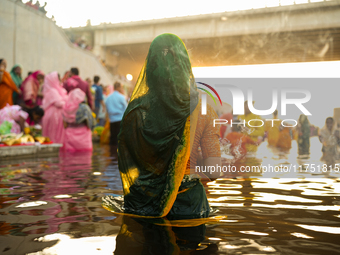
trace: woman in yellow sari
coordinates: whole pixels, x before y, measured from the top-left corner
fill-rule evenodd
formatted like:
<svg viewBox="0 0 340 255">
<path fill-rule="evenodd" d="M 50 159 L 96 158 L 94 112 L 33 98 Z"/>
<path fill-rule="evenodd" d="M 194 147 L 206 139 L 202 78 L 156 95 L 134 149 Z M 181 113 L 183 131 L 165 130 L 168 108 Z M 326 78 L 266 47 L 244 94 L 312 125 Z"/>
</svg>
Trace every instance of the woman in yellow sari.
<svg viewBox="0 0 340 255">
<path fill-rule="evenodd" d="M 281 121 L 278 117 L 278 112 L 276 109 L 273 114 L 273 118 L 275 121 L 270 122 L 266 122 L 266 124 L 265 129 L 267 133 L 267 137 L 268 145 L 279 148 L 285 151 L 289 150 L 291 148 L 292 136 L 292 128 L 282 126 Z"/>
<path fill-rule="evenodd" d="M 208 115 L 198 115 L 199 107 L 198 93 L 192 72 L 190 60 L 185 46 L 180 38 L 172 34 L 162 34 L 154 39 L 136 85 L 129 104 L 122 121 L 118 140 L 118 163 L 124 191 L 124 206 L 120 207 L 118 201 L 109 195 L 103 199 L 103 206 L 110 211 L 145 217 L 167 217 L 172 219 L 177 218 L 201 218 L 208 217 L 210 210 L 204 187 L 198 177 L 190 172 L 197 163 L 199 155 L 198 146 L 202 148 L 203 158 L 206 164 L 220 164 L 219 127 L 214 128 L 212 122 L 218 115 L 208 106 Z M 189 132 L 191 126 L 194 132 Z"/>
<path fill-rule="evenodd" d="M 277 144 L 279 138 L 280 132 L 281 121 L 278 118 L 278 112 L 276 109 L 273 114 L 273 119 L 277 121 L 271 121 L 266 122 L 265 129 L 265 130 L 267 133 L 267 137 L 268 145 L 273 146 L 275 147 Z"/>
</svg>

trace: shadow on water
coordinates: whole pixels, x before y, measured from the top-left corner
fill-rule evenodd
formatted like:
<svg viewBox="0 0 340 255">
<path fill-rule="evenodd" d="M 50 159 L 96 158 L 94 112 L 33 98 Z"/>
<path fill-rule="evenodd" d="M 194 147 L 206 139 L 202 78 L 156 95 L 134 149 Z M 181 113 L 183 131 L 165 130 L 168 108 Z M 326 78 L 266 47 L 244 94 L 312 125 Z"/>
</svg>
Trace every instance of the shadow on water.
<svg viewBox="0 0 340 255">
<path fill-rule="evenodd" d="M 101 197 L 109 193 L 122 194 L 122 189 L 117 162 L 117 147 L 96 146 L 92 154 L 62 154 L 56 158 L 42 158 L 20 159 L 0 162 L 0 254 L 6 254 L 107 254 L 271 254 L 335 254 L 340 252 L 338 237 L 340 233 L 340 184 L 339 173 L 331 172 L 297 173 L 293 176 L 289 175 L 263 173 L 239 175 L 225 174 L 215 181 L 205 183 L 210 205 L 219 209 L 218 214 L 229 217 L 221 222 L 193 227 L 185 227 L 161 226 L 144 220 L 114 215 L 101 207 Z M 258 151 L 258 159 L 243 163 L 250 165 L 271 163 L 276 165 L 285 164 L 317 163 L 320 155 L 312 153 L 309 159 L 297 159 L 296 146 L 288 153 L 272 151 L 264 143 Z M 318 154 L 322 148 L 317 148 Z"/>
</svg>

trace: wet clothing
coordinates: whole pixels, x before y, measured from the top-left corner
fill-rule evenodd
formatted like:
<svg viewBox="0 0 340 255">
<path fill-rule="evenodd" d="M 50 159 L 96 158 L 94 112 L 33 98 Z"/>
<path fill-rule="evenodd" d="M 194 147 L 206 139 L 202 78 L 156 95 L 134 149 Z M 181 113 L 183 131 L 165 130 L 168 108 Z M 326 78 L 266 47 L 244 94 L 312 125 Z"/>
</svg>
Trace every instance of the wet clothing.
<svg viewBox="0 0 340 255">
<path fill-rule="evenodd" d="M 227 140 L 231 145 L 231 147 L 230 147 L 232 155 L 234 156 L 236 160 L 238 160 L 244 157 L 247 153 L 246 145 L 248 144 L 252 144 L 255 145 L 255 142 L 247 135 L 237 132 L 232 132 L 228 134 L 226 138 Z"/>
<path fill-rule="evenodd" d="M 62 88 L 62 86 L 59 81 L 58 74 L 57 72 L 53 72 L 45 76 L 43 95 L 44 95 L 42 106 L 44 110 L 44 115 L 42 119 L 42 128 L 43 136 L 46 136 L 50 138 L 50 140 L 56 143 L 64 143 L 65 130 L 63 122 L 63 108 L 68 98 L 66 90 Z"/>
<path fill-rule="evenodd" d="M 219 127 L 217 124 L 214 128 L 213 123 L 214 119 L 218 118 L 216 113 L 213 108 L 209 105 L 207 105 L 207 115 L 197 114 L 197 123 L 194 131 L 193 123 L 190 132 L 194 134 L 190 157 L 186 167 L 185 174 L 188 175 L 195 173 L 195 169 L 199 162 L 200 156 L 204 160 L 210 157 L 221 157 L 220 145 L 218 141 L 219 137 Z M 201 103 L 199 103 L 196 109 L 201 109 Z M 194 117 L 193 115 L 190 116 Z"/>
<path fill-rule="evenodd" d="M 118 133 L 119 135 L 121 121 L 117 121 L 119 122 L 110 122 L 110 144 L 113 145 L 118 145 Z"/>
<path fill-rule="evenodd" d="M 68 93 L 77 88 L 81 89 L 85 94 L 86 95 L 87 103 L 90 107 L 92 110 L 93 108 L 93 102 L 92 95 L 90 90 L 89 85 L 87 82 L 82 80 L 79 76 L 75 75 L 73 75 L 73 76 L 67 79 L 63 84 L 64 87 Z"/>
<path fill-rule="evenodd" d="M 265 124 L 265 130 L 267 133 L 267 140 L 269 145 L 272 146 L 276 147 L 279 139 L 280 132 L 281 120 L 276 117 L 273 117 L 274 121 L 267 121 Z"/>
<path fill-rule="evenodd" d="M 292 129 L 288 127 L 283 127 L 281 124 L 281 120 L 275 117 L 274 116 L 274 121 L 270 121 L 266 122 L 265 129 L 267 133 L 267 140 L 269 145 L 275 147 L 285 150 L 287 150 L 291 148 L 292 136 Z"/>
<path fill-rule="evenodd" d="M 241 121 L 245 121 L 246 123 L 246 129 L 243 130 L 243 133 L 249 136 L 254 142 L 258 141 L 259 137 L 263 137 L 264 135 L 264 130 L 265 132 L 264 126 L 261 126 L 262 122 L 261 121 L 261 117 L 252 113 L 250 113 L 245 115 L 241 115 L 237 118 Z M 258 146 L 253 144 L 248 144 L 247 143 L 246 148 L 248 152 L 256 152 Z M 251 121 L 251 125 L 257 127 L 252 127 L 248 124 L 250 120 L 254 120 L 256 121 Z"/>
<path fill-rule="evenodd" d="M 103 205 L 106 209 L 117 212 L 122 211 L 126 214 L 132 214 L 144 217 L 165 217 L 201 218 L 209 215 L 209 207 L 204 189 L 201 182 L 195 177 L 190 175 L 185 175 L 188 164 L 191 149 L 195 140 L 201 141 L 201 133 L 190 132 L 190 126 L 195 127 L 201 125 L 208 127 L 206 123 L 198 123 L 198 94 L 191 68 L 189 57 L 184 44 L 180 38 L 171 34 L 163 34 L 155 38 L 151 44 L 148 55 L 139 77 L 127 109 L 124 114 L 118 138 L 118 161 L 124 192 L 124 206 L 120 207 L 109 197 L 103 199 Z M 218 143 L 219 132 L 219 127 L 211 133 L 212 148 Z M 208 128 L 202 128 L 204 135 Z"/>
<path fill-rule="evenodd" d="M 232 133 L 232 129 L 230 124 L 232 119 L 233 119 L 233 117 L 232 113 L 226 113 L 222 114 L 219 118 L 219 119 L 223 119 L 227 120 L 227 124 L 225 124 L 221 125 L 220 130 L 220 136 L 222 139 L 226 137 L 231 131 Z"/>
<path fill-rule="evenodd" d="M 297 127 L 296 127 L 298 135 L 298 141 L 297 139 L 298 147 L 298 154 L 301 155 L 309 155 L 310 153 L 310 125 L 306 115 L 300 115 Z"/>
<path fill-rule="evenodd" d="M 278 148 L 285 150 L 287 150 L 291 148 L 293 132 L 292 128 L 286 127 L 285 127 L 280 131 L 278 139 L 276 146 Z"/>
<path fill-rule="evenodd" d="M 88 105 L 84 103 L 82 103 L 85 99 L 85 93 L 77 87 L 69 93 L 68 99 L 63 109 L 63 113 L 64 121 L 68 123 L 65 133 L 65 142 L 64 149 L 71 152 L 78 151 L 92 151 L 92 130 L 95 125 L 95 121 L 92 115 L 92 112 Z"/>
<path fill-rule="evenodd" d="M 325 161 L 328 163 L 332 163 L 338 156 L 338 148 L 337 150 L 338 144 L 338 138 L 336 134 L 336 133 L 340 132 L 339 131 L 334 124 L 331 130 L 328 129 L 326 125 L 319 131 L 319 138 L 322 143 L 322 149 L 323 155 L 321 160 Z"/>
</svg>

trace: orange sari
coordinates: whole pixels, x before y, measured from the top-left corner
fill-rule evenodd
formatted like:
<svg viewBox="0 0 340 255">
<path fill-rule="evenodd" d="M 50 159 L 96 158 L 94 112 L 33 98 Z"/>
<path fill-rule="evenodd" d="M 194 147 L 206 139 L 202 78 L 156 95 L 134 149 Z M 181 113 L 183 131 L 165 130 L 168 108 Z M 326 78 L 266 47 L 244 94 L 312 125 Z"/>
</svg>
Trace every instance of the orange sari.
<svg viewBox="0 0 340 255">
<path fill-rule="evenodd" d="M 3 74 L 3 77 L 0 83 L 0 92 L 1 90 L 0 97 L 0 109 L 4 108 L 7 104 L 12 105 L 13 105 L 13 97 L 12 99 L 13 92 L 15 92 L 19 93 L 19 92 L 9 73 L 5 71 Z"/>
</svg>

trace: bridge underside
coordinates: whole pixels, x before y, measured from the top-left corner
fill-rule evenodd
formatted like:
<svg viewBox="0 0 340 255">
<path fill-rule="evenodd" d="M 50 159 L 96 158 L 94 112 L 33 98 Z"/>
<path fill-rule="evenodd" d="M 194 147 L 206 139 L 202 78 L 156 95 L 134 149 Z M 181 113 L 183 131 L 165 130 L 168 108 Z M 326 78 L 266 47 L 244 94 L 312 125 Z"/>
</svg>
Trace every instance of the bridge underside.
<svg viewBox="0 0 340 255">
<path fill-rule="evenodd" d="M 308 31 L 300 31 L 250 35 L 232 36 L 184 40 L 190 56 L 193 67 L 204 66 L 216 66 L 239 65 L 284 63 L 299 62 L 310 62 L 340 60 L 340 28 L 327 29 Z M 150 43 L 141 43 L 137 44 L 108 46 L 106 47 L 107 61 L 107 65 L 112 72 L 118 74 L 131 73 L 136 79 L 146 57 Z"/>
</svg>

